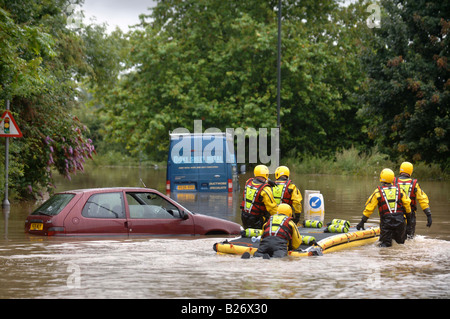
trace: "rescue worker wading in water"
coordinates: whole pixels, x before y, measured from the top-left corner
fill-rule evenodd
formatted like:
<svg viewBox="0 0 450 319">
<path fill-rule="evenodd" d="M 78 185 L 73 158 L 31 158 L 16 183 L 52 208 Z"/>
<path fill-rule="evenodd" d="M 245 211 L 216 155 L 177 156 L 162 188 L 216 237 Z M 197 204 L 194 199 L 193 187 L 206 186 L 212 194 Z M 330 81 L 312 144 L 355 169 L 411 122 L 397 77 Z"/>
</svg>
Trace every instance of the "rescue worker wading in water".
<svg viewBox="0 0 450 319">
<path fill-rule="evenodd" d="M 245 229 L 250 228 L 261 229 L 266 220 L 272 215 L 276 213 L 277 205 L 274 200 L 271 186 L 268 184 L 269 170 L 266 165 L 257 165 L 254 170 L 254 178 L 247 179 L 243 194 L 243 200 L 241 204 L 241 220 Z"/>
<path fill-rule="evenodd" d="M 294 250 L 298 248 L 302 242 L 302 238 L 295 223 L 292 219 L 292 209 L 290 205 L 283 203 L 278 206 L 277 214 L 271 216 L 267 222 L 263 225 L 263 233 L 261 236 L 261 241 L 258 250 L 254 253 L 254 257 L 261 257 L 265 258 L 274 257 L 280 258 L 288 255 L 288 250 Z"/>
<path fill-rule="evenodd" d="M 364 229 L 364 223 L 365 223 L 378 205 L 380 220 L 380 247 L 391 247 L 393 238 L 398 244 L 403 244 L 405 240 L 405 232 L 406 228 L 405 217 L 406 212 L 406 220 L 409 221 L 409 217 L 411 210 L 410 203 L 411 201 L 404 192 L 398 185 L 393 184 L 395 176 L 393 171 L 385 168 L 381 171 L 380 178 L 381 186 L 377 187 L 367 201 L 365 207 L 362 218 L 359 224 L 356 226 L 357 230 Z"/>
<path fill-rule="evenodd" d="M 406 227 L 406 235 L 408 239 L 412 239 L 415 234 L 416 221 L 416 217 L 417 203 L 419 203 L 423 211 L 427 217 L 427 227 L 431 227 L 432 222 L 431 211 L 429 205 L 429 201 L 428 197 L 425 193 L 420 187 L 417 179 L 412 179 L 411 177 L 413 170 L 413 165 L 409 162 L 403 162 L 400 167 L 400 173 L 399 177 L 395 179 L 395 183 L 399 185 L 408 196 L 411 200 L 411 216 L 409 221 Z"/>
<path fill-rule="evenodd" d="M 293 219 L 296 224 L 300 221 L 300 216 L 302 208 L 301 204 L 302 198 L 301 193 L 296 186 L 289 178 L 290 174 L 289 168 L 285 166 L 281 166 L 276 169 L 275 174 L 275 186 L 272 187 L 273 194 L 276 204 L 284 203 L 289 204 L 293 209 Z"/>
</svg>

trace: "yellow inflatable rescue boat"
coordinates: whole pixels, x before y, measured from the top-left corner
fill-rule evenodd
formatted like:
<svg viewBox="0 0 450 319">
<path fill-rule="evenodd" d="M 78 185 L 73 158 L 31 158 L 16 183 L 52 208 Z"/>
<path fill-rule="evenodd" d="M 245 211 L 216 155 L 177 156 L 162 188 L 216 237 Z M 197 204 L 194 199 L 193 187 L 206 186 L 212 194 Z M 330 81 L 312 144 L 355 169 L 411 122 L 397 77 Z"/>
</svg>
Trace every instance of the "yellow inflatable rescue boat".
<svg viewBox="0 0 450 319">
<path fill-rule="evenodd" d="M 373 243 L 379 239 L 380 231 L 380 227 L 375 227 L 364 230 L 359 230 L 341 225 L 343 227 L 338 227 L 334 223 L 323 228 L 321 224 L 314 224 L 314 227 L 300 227 L 298 228 L 302 237 L 303 243 L 298 249 L 289 251 L 288 255 L 296 257 L 317 256 L 336 251 L 369 244 Z M 247 230 L 243 232 L 241 237 L 230 241 L 226 240 L 222 242 L 214 244 L 213 249 L 219 254 L 230 254 L 241 255 L 247 252 L 253 255 L 259 246 L 258 230 Z"/>
</svg>

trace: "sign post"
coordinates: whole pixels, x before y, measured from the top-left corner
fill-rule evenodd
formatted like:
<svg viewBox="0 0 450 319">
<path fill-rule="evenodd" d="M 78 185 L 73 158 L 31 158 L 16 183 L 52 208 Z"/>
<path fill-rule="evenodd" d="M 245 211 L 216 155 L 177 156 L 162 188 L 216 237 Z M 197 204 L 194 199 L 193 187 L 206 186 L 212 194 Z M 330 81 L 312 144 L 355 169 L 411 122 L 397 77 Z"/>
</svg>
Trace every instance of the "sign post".
<svg viewBox="0 0 450 319">
<path fill-rule="evenodd" d="M 2 209 L 9 209 L 10 205 L 8 198 L 8 194 L 9 164 L 9 137 L 23 137 L 22 133 L 16 123 L 10 111 L 10 102 L 8 99 L 6 102 L 6 111 L 3 113 L 0 124 L 0 137 L 6 137 L 5 148 L 5 195 L 4 199 L 2 203 Z"/>
</svg>

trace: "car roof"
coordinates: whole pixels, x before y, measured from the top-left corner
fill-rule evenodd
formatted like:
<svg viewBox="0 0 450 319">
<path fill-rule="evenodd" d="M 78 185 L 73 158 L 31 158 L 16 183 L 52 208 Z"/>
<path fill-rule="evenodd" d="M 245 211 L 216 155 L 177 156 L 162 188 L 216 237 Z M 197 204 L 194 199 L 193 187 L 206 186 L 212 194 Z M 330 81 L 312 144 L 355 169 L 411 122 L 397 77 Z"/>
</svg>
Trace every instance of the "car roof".
<svg viewBox="0 0 450 319">
<path fill-rule="evenodd" d="M 81 189 L 69 190 L 58 192 L 59 194 L 64 193 L 97 193 L 107 192 L 128 191 L 142 191 L 159 192 L 156 190 L 148 188 L 132 187 L 107 187 L 105 188 L 91 188 Z"/>
</svg>

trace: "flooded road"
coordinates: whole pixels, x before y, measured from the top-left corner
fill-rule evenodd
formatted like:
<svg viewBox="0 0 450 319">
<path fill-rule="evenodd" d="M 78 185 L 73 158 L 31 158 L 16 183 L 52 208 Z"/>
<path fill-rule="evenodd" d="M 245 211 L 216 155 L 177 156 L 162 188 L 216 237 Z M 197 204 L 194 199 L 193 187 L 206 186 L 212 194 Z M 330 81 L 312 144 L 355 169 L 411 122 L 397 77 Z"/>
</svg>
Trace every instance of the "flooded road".
<svg viewBox="0 0 450 319">
<path fill-rule="evenodd" d="M 450 227 L 449 222 L 450 182 L 420 181 L 421 187 L 430 197 L 433 225 L 427 229 L 425 216 L 419 208 L 415 239 L 401 245 L 381 249 L 374 245 L 364 246 L 316 257 L 262 260 L 256 259 L 243 260 L 236 256 L 216 256 L 212 246 L 224 238 L 204 237 L 161 238 L 151 237 L 129 238 L 125 237 L 83 238 L 44 238 L 23 234 L 24 218 L 36 207 L 36 203 L 12 203 L 10 215 L 2 218 L 0 224 L 0 298 L 172 298 L 249 298 L 253 299 L 275 298 L 450 298 Z M 353 225 L 360 221 L 364 202 L 378 184 L 376 178 L 309 175 L 291 175 L 301 190 L 320 190 L 325 199 L 325 222 L 335 218 L 349 219 Z M 125 186 L 142 186 L 142 182 L 163 192 L 165 188 L 165 170 L 114 168 L 98 168 L 74 177 L 71 182 L 61 179 L 57 181 L 57 191 L 90 187 Z M 240 223 L 239 207 L 241 192 L 234 195 L 170 194 L 189 209 Z M 378 225 L 378 217 L 375 212 L 366 225 Z M 240 177 L 241 186 L 249 175 Z"/>
</svg>

